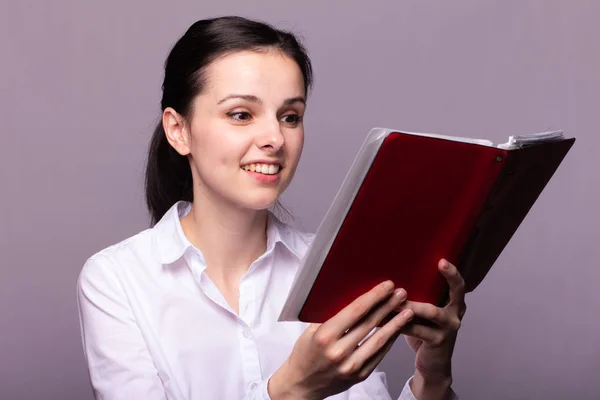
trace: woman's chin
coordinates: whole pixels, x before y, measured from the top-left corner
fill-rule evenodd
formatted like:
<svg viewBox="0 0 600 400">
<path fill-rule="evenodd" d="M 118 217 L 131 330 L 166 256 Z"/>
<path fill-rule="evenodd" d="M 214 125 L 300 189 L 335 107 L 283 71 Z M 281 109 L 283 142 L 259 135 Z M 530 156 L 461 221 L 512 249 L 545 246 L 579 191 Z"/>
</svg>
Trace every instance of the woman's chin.
<svg viewBox="0 0 600 400">
<path fill-rule="evenodd" d="M 266 210 L 270 208 L 276 204 L 277 199 L 274 199 L 274 200 L 258 202 L 253 202 L 250 206 L 249 208 L 253 210 L 258 211 Z"/>
<path fill-rule="evenodd" d="M 275 205 L 278 199 L 278 195 L 272 194 L 270 195 L 266 195 L 258 196 L 251 198 L 246 198 L 244 202 L 244 208 L 245 208 L 257 211 L 265 210 Z"/>
</svg>

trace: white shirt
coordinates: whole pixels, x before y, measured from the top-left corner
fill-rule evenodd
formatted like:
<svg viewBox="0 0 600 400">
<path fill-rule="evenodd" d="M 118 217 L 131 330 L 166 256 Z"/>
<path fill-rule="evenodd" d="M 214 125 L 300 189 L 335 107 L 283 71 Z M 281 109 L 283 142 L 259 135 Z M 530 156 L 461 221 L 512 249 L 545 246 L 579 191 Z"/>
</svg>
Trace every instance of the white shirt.
<svg viewBox="0 0 600 400">
<path fill-rule="evenodd" d="M 155 226 L 101 251 L 89 258 L 82 269 L 77 285 L 78 304 L 84 350 L 95 395 L 100 400 L 118 400 L 268 399 L 267 384 L 269 378 L 289 356 L 296 341 L 308 325 L 301 322 L 276 322 L 302 257 L 314 236 L 294 229 L 269 214 L 266 252 L 254 261 L 239 284 L 239 314 L 235 313 L 205 273 L 206 266 L 202 253 L 186 239 L 179 220 L 190 211 L 191 203 L 179 202 L 173 206 Z M 377 370 L 364 381 L 330 399 L 390 399 L 384 373 Z M 399 399 L 414 399 L 407 382 Z"/>
</svg>

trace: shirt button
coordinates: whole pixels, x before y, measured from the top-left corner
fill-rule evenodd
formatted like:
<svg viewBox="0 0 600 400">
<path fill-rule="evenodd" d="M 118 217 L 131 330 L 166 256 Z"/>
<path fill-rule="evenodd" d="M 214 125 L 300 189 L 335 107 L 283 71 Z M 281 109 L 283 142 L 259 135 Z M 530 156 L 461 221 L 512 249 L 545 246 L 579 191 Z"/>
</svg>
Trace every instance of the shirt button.
<svg viewBox="0 0 600 400">
<path fill-rule="evenodd" d="M 244 329 L 242 333 L 243 337 L 246 339 L 250 339 L 252 338 L 252 334 L 249 329 Z"/>
<path fill-rule="evenodd" d="M 256 382 L 252 382 L 249 386 L 250 390 L 254 390 L 258 385 L 258 383 Z"/>
</svg>

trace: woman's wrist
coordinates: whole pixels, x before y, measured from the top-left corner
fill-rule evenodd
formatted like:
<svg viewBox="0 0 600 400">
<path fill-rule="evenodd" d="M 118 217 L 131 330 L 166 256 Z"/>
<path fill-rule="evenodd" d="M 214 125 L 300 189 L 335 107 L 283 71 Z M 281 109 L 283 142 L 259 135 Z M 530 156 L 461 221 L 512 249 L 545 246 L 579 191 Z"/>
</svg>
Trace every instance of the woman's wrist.
<svg viewBox="0 0 600 400">
<path fill-rule="evenodd" d="M 447 374 L 432 376 L 422 373 L 417 370 L 411 380 L 410 384 L 410 388 L 414 396 L 418 400 L 442 400 L 447 399 L 450 392 L 451 392 L 452 378 L 451 374 Z"/>
<path fill-rule="evenodd" d="M 289 372 L 287 361 L 272 375 L 267 384 L 267 390 L 271 400 L 289 400 L 304 399 L 298 387 L 293 376 Z"/>
<path fill-rule="evenodd" d="M 293 398 L 289 392 L 283 384 L 286 380 L 282 375 L 286 375 L 282 367 L 273 374 L 270 378 L 267 384 L 267 389 L 269 396 L 271 400 L 287 400 Z"/>
</svg>

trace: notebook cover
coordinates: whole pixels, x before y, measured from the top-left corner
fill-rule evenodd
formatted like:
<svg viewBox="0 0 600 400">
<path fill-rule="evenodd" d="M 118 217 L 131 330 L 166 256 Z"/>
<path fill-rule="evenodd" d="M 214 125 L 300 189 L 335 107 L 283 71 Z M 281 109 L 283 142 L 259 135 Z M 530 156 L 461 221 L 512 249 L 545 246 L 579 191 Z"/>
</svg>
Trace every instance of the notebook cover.
<svg viewBox="0 0 600 400">
<path fill-rule="evenodd" d="M 397 286 L 407 289 L 409 300 L 441 304 L 446 300 L 447 286 L 436 266 L 440 258 L 445 258 L 457 265 L 466 278 L 468 290 L 472 290 L 484 277 L 568 151 L 574 139 L 509 151 L 499 148 L 413 135 L 391 133 L 384 141 L 338 233 L 299 315 L 299 320 L 307 322 L 324 322 L 356 298 L 384 280 L 391 279 Z M 501 230 L 489 229 L 489 224 L 502 219 L 507 210 L 513 210 L 505 220 Z M 515 191 L 523 191 L 524 197 L 508 196 Z M 519 179 L 513 178 L 518 165 Z M 462 270 L 463 262 L 469 270 Z M 503 169 L 508 161 L 510 168 Z"/>
<path fill-rule="evenodd" d="M 419 136 L 390 133 L 383 143 L 367 174 L 322 266 L 318 276 L 299 315 L 301 321 L 324 322 L 352 301 L 382 281 L 392 279 L 398 287 L 406 288 L 410 300 L 437 304 L 441 301 L 446 285 L 437 268 L 438 260 L 444 257 L 455 263 L 488 196 L 505 162 L 507 150 L 473 144 Z"/>
<path fill-rule="evenodd" d="M 565 139 L 522 148 L 509 151 L 506 163 L 493 188 L 476 223 L 470 239 L 459 261 L 461 272 L 465 279 L 467 292 L 472 291 L 480 284 L 502 252 L 529 212 L 575 142 L 574 138 Z"/>
</svg>

